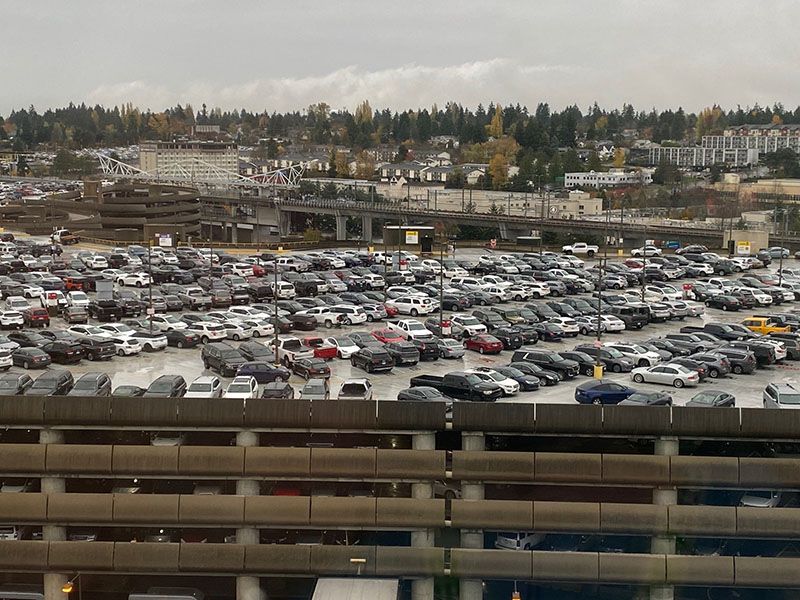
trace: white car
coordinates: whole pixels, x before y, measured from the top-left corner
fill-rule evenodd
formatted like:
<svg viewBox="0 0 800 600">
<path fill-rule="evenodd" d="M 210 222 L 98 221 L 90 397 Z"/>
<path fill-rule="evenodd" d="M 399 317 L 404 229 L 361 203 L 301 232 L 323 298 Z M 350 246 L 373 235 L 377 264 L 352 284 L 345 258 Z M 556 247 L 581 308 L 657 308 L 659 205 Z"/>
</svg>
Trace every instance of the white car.
<svg viewBox="0 0 800 600">
<path fill-rule="evenodd" d="M 148 274 L 139 272 L 141 273 L 124 273 L 116 278 L 116 283 L 121 286 L 126 286 L 145 287 L 150 285 L 150 278 Z"/>
<path fill-rule="evenodd" d="M 227 333 L 225 329 L 219 322 L 198 321 L 188 325 L 187 329 L 184 331 L 196 333 L 204 344 L 207 343 L 226 339 Z"/>
<path fill-rule="evenodd" d="M 503 550 L 527 551 L 532 550 L 544 541 L 545 535 L 540 533 L 528 532 L 500 532 L 496 534 L 495 544 L 495 548 Z"/>
<path fill-rule="evenodd" d="M 329 329 L 337 325 L 339 318 L 339 314 L 331 312 L 330 307 L 326 306 L 322 307 L 314 307 L 298 311 L 295 314 L 312 317 L 316 320 L 317 324 L 322 325 Z"/>
<path fill-rule="evenodd" d="M 7 311 L 0 311 L 0 327 L 5 329 L 10 328 L 14 328 L 21 329 L 24 325 L 23 314 L 17 311 L 5 310 Z"/>
<path fill-rule="evenodd" d="M 222 383 L 218 376 L 201 376 L 192 381 L 186 390 L 185 397 L 190 398 L 218 398 L 222 397 L 223 391 Z"/>
<path fill-rule="evenodd" d="M 550 295 L 551 291 L 549 286 L 542 282 L 535 281 L 537 282 L 526 282 L 526 287 L 531 291 L 531 295 L 535 298 L 541 298 Z"/>
<path fill-rule="evenodd" d="M 9 296 L 5 302 L 5 307 L 13 311 L 23 311 L 29 309 L 30 305 L 26 299 L 22 296 Z"/>
<path fill-rule="evenodd" d="M 328 337 L 324 341 L 336 347 L 338 357 L 344 359 L 349 359 L 354 354 L 360 350 L 359 346 L 350 338 L 346 336 L 340 336 L 338 337 Z"/>
<path fill-rule="evenodd" d="M 262 320 L 269 317 L 269 313 L 249 306 L 234 306 L 229 309 L 228 313 L 237 315 L 241 319 L 249 319 Z"/>
<path fill-rule="evenodd" d="M 469 369 L 464 372 L 474 374 L 484 381 L 491 383 L 494 383 L 501 387 L 504 396 L 509 396 L 516 395 L 519 391 L 520 387 L 518 382 L 505 376 L 494 370 L 486 367 L 482 367 L 475 369 Z"/>
<path fill-rule="evenodd" d="M 574 319 L 566 317 L 556 317 L 549 319 L 549 322 L 557 324 L 563 329 L 565 337 L 577 337 L 580 330 L 578 323 Z"/>
<path fill-rule="evenodd" d="M 601 323 L 606 326 L 606 331 L 611 332 L 615 332 L 624 331 L 626 328 L 624 321 L 613 315 L 601 315 Z"/>
<path fill-rule="evenodd" d="M 407 286 L 391 286 L 385 290 L 387 295 L 391 299 L 407 296 L 414 296 L 427 297 L 426 293 Z"/>
<path fill-rule="evenodd" d="M 250 319 L 241 321 L 241 327 L 252 332 L 252 337 L 267 337 L 274 336 L 274 325 L 266 320 L 248 320 Z"/>
<path fill-rule="evenodd" d="M 419 315 L 429 314 L 435 310 L 435 303 L 431 298 L 419 296 L 405 296 L 386 301 L 386 306 L 390 306 L 396 308 L 400 314 L 407 314 L 415 317 Z"/>
<path fill-rule="evenodd" d="M 225 331 L 227 339 L 230 339 L 236 341 L 249 339 L 253 337 L 253 330 L 245 326 L 243 322 L 237 323 L 229 321 L 219 322 Z"/>
<path fill-rule="evenodd" d="M 134 334 L 137 331 L 125 324 L 119 323 L 110 323 L 108 324 L 103 324 L 98 326 L 98 328 L 108 332 L 115 338 L 127 338 Z"/>
<path fill-rule="evenodd" d="M 507 294 L 504 288 L 497 286 L 491 285 L 486 287 L 481 291 L 488 293 L 497 298 L 501 302 L 507 302 L 508 298 Z"/>
<path fill-rule="evenodd" d="M 45 290 L 40 286 L 28 283 L 24 283 L 26 284 L 22 284 L 23 294 L 24 298 L 35 298 L 39 297 Z"/>
<path fill-rule="evenodd" d="M 646 257 L 662 256 L 662 250 L 654 246 L 644 246 L 639 248 L 633 249 L 631 252 L 631 256 L 635 257 L 648 256 Z"/>
<path fill-rule="evenodd" d="M 69 291 L 66 296 L 68 305 L 74 307 L 82 307 L 86 308 L 89 304 L 89 299 L 88 295 L 84 292 L 80 291 Z"/>
<path fill-rule="evenodd" d="M 142 347 L 138 340 L 130 339 L 122 337 L 111 338 L 111 340 L 115 346 L 116 354 L 119 356 L 126 356 L 138 354 L 142 351 Z"/>
<path fill-rule="evenodd" d="M 673 364 L 667 364 L 648 367 L 640 367 L 633 369 L 631 376 L 633 381 L 637 383 L 654 383 L 670 385 L 679 388 L 686 386 L 693 387 L 699 383 L 699 378 L 698 373 L 681 365 Z"/>
<path fill-rule="evenodd" d="M 166 332 L 174 330 L 185 330 L 188 324 L 173 315 L 154 314 L 150 318 L 153 324 L 159 331 Z"/>
<path fill-rule="evenodd" d="M 232 273 L 241 277 L 245 277 L 246 278 L 254 276 L 253 265 L 245 263 L 231 263 Z"/>
<path fill-rule="evenodd" d="M 448 278 L 457 277 L 468 277 L 468 272 L 464 269 L 456 264 L 451 264 L 445 263 L 444 268 L 444 276 Z"/>
<path fill-rule="evenodd" d="M 705 313 L 705 306 L 701 303 L 689 301 L 684 301 L 685 306 L 686 305 L 688 313 L 688 316 L 699 317 Z"/>
<path fill-rule="evenodd" d="M 104 279 L 108 280 L 115 281 L 121 276 L 125 274 L 125 272 L 119 269 L 110 268 L 102 270 L 100 274 L 101 274 Z"/>
<path fill-rule="evenodd" d="M 655 286 L 645 286 L 646 295 L 651 294 L 653 298 L 657 298 L 657 302 L 665 300 L 672 300 L 677 301 L 682 299 L 682 292 L 680 292 L 671 286 L 665 286 L 661 287 Z"/>
<path fill-rule="evenodd" d="M 423 259 L 420 264 L 424 268 L 428 270 L 432 271 L 438 275 L 441 271 L 441 265 L 438 260 L 430 259 Z"/>
<path fill-rule="evenodd" d="M 370 288 L 371 289 L 375 290 L 384 288 L 386 284 L 385 279 L 380 275 L 372 273 L 369 273 L 362 276 L 367 282 Z"/>
<path fill-rule="evenodd" d="M 82 257 L 82 261 L 88 268 L 96 270 L 100 270 L 109 268 L 108 262 L 106 258 L 102 256 L 98 255 L 91 255 Z"/>
<path fill-rule="evenodd" d="M 662 360 L 660 355 L 653 351 L 649 351 L 642 347 L 634 343 L 618 342 L 608 342 L 603 345 L 615 348 L 627 358 L 631 359 L 636 366 L 643 367 L 647 367 L 655 365 Z"/>
<path fill-rule="evenodd" d="M 107 330 L 96 326 L 88 325 L 74 325 L 66 329 L 67 331 L 80 338 L 95 336 L 107 338 L 118 337 Z"/>
<path fill-rule="evenodd" d="M 469 336 L 487 333 L 487 328 L 474 316 L 466 314 L 454 314 L 451 318 L 451 323 L 457 325 L 463 329 L 465 336 Z"/>
<path fill-rule="evenodd" d="M 258 397 L 258 385 L 254 377 L 250 376 L 236 376 L 226 389 L 224 393 L 224 398 L 243 399 L 253 399 Z"/>
<path fill-rule="evenodd" d="M 532 292 L 527 286 L 517 285 L 515 284 L 505 288 L 505 292 L 508 299 L 512 299 L 517 302 L 521 302 L 528 299 L 532 296 Z"/>
<path fill-rule="evenodd" d="M 342 324 L 349 325 L 363 323 L 367 321 L 367 315 L 363 308 L 359 306 L 345 304 L 341 304 L 330 307 L 331 314 L 341 315 Z"/>
</svg>

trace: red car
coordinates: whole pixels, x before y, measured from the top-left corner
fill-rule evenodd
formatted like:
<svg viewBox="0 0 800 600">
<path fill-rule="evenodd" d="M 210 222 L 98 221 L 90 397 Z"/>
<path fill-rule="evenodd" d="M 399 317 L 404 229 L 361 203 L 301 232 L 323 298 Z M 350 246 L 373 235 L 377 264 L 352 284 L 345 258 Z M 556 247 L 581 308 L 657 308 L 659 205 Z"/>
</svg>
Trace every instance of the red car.
<svg viewBox="0 0 800 600">
<path fill-rule="evenodd" d="M 22 312 L 24 321 L 27 326 L 42 327 L 49 327 L 50 323 L 50 317 L 48 311 L 43 308 L 30 308 Z"/>
<path fill-rule="evenodd" d="M 253 267 L 253 277 L 260 277 L 264 276 L 267 272 L 265 268 L 261 266 L 254 264 Z"/>
<path fill-rule="evenodd" d="M 399 309 L 393 306 L 388 306 L 384 304 L 383 306 L 387 312 L 387 316 L 390 317 L 397 315 L 399 313 Z"/>
<path fill-rule="evenodd" d="M 503 349 L 503 345 L 501 341 L 493 336 L 488 334 L 480 334 L 464 339 L 464 345 L 466 349 L 477 351 L 482 354 L 491 354 L 500 353 Z"/>
<path fill-rule="evenodd" d="M 624 261 L 624 265 L 630 268 L 634 269 L 638 269 L 643 267 L 644 265 L 643 261 L 635 258 L 630 258 Z"/>
<path fill-rule="evenodd" d="M 78 281 L 76 282 L 73 278 L 69 277 L 64 277 L 63 280 L 65 285 L 66 291 L 83 291 L 84 285 L 82 281 Z"/>
<path fill-rule="evenodd" d="M 397 342 L 406 341 L 394 331 L 385 327 L 384 329 L 373 330 L 371 333 L 377 340 L 384 343 Z"/>
<path fill-rule="evenodd" d="M 302 340 L 303 345 L 314 349 L 314 354 L 315 358 L 329 359 L 337 357 L 337 348 L 331 344 L 329 344 L 320 337 L 309 337 Z"/>
</svg>

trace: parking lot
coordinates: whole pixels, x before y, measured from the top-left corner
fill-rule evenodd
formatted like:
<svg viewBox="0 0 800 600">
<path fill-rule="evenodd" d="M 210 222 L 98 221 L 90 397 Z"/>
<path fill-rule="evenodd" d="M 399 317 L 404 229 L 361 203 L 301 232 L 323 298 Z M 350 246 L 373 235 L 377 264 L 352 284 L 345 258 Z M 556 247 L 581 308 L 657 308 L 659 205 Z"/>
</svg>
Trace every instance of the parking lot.
<svg viewBox="0 0 800 600">
<path fill-rule="evenodd" d="M 116 356 L 109 361 L 95 362 L 84 360 L 68 367 L 76 379 L 84 373 L 101 370 L 111 375 L 113 386 L 130 385 L 146 387 L 159 376 L 167 374 L 181 374 L 188 384 L 201 375 L 220 375 L 204 369 L 200 354 L 201 346 L 191 349 L 181 349 L 171 346 L 164 350 L 122 357 Z M 789 383 L 796 380 L 800 364 L 785 359 L 772 367 L 760 368 L 751 375 L 729 375 L 716 380 L 709 379 L 697 388 L 688 387 L 680 389 L 654 384 L 633 384 L 630 373 L 608 373 L 606 378 L 645 391 L 664 390 L 671 394 L 676 405 L 684 404 L 700 389 L 720 389 L 735 394 L 737 406 L 758 407 L 762 405 L 762 392 L 767 384 L 773 382 Z M 463 358 L 420 362 L 413 366 L 396 366 L 391 372 L 369 374 L 375 396 L 381 399 L 395 399 L 400 391 L 408 387 L 410 378 L 420 375 L 443 375 L 451 371 L 508 364 L 514 351 L 506 350 L 496 355 L 485 355 L 468 350 Z M 639 330 L 603 334 L 602 341 L 641 341 L 678 331 L 683 325 L 699 325 L 710 322 L 738 322 L 754 313 L 746 309 L 731 314 L 709 307 L 702 316 L 650 324 Z M 501 398 L 499 402 L 574 403 L 574 387 L 588 378 L 582 375 L 572 380 L 564 381 L 556 385 Z M 368 376 L 363 370 L 352 366 L 348 360 L 335 358 L 328 361 L 331 371 L 330 383 L 331 397 L 335 398 L 342 383 L 348 379 Z M 292 331 L 297 337 L 343 335 L 358 331 L 369 331 L 386 325 L 376 322 L 328 330 L 321 326 L 315 331 Z M 536 347 L 557 351 L 570 350 L 579 343 L 593 343 L 595 335 L 580 335 L 555 342 L 540 341 Z M 76 256 L 80 251 L 105 249 L 78 244 L 64 247 L 64 258 Z M 788 302 L 762 311 L 773 313 L 792 311 L 799 302 Z M 459 250 L 457 259 L 476 260 L 484 251 L 476 250 Z M 298 393 L 306 380 L 292 374 L 290 382 Z M 51 329 L 65 329 L 67 325 L 62 318 L 52 318 Z M 528 302 L 506 302 L 503 307 L 521 307 Z M 685 283 L 693 283 L 692 279 L 681 279 L 674 283 L 679 289 Z M 798 261 L 786 259 L 783 267 L 791 267 Z M 590 268 L 596 261 L 586 259 L 586 269 Z M 224 387 L 231 381 L 232 377 L 222 377 Z M 577 295 L 592 302 L 590 293 Z M 22 372 L 23 368 L 14 366 L 10 372 Z M 34 378 L 41 370 L 29 371 Z M 185 310 L 175 315 L 180 317 L 190 311 Z M 240 342 L 228 340 L 236 348 Z M 544 302 L 554 298 L 527 301 Z M 775 271 L 777 262 L 773 262 L 771 271 Z M 262 343 L 269 340 L 253 338 Z M 735 273 L 731 278 L 743 276 Z"/>
</svg>

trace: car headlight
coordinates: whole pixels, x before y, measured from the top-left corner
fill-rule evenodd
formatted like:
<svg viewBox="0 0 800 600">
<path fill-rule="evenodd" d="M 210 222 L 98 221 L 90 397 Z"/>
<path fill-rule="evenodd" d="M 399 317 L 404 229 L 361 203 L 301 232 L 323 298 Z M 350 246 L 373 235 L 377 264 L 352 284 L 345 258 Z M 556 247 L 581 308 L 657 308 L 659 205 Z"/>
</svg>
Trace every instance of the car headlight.
<svg viewBox="0 0 800 600">
<path fill-rule="evenodd" d="M 483 393 L 486 395 L 490 395 L 492 392 L 492 390 L 485 390 Z"/>
</svg>

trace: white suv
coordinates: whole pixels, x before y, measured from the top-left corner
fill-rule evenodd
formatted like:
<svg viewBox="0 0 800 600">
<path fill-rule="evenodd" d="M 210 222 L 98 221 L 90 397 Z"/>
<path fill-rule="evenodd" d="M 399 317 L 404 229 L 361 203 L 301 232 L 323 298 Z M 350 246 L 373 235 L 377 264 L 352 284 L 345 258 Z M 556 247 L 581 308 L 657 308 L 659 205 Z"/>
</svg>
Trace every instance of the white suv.
<svg viewBox="0 0 800 600">
<path fill-rule="evenodd" d="M 435 310 L 435 305 L 434 300 L 428 297 L 416 296 L 404 296 L 385 302 L 386 306 L 390 306 L 395 308 L 402 314 L 407 314 L 415 317 L 419 315 L 429 314 Z"/>
<path fill-rule="evenodd" d="M 222 340 L 227 337 L 227 333 L 224 327 L 219 323 L 213 323 L 205 321 L 198 321 L 188 325 L 185 331 L 197 333 L 200 337 L 202 342 L 205 343 Z"/>
</svg>

